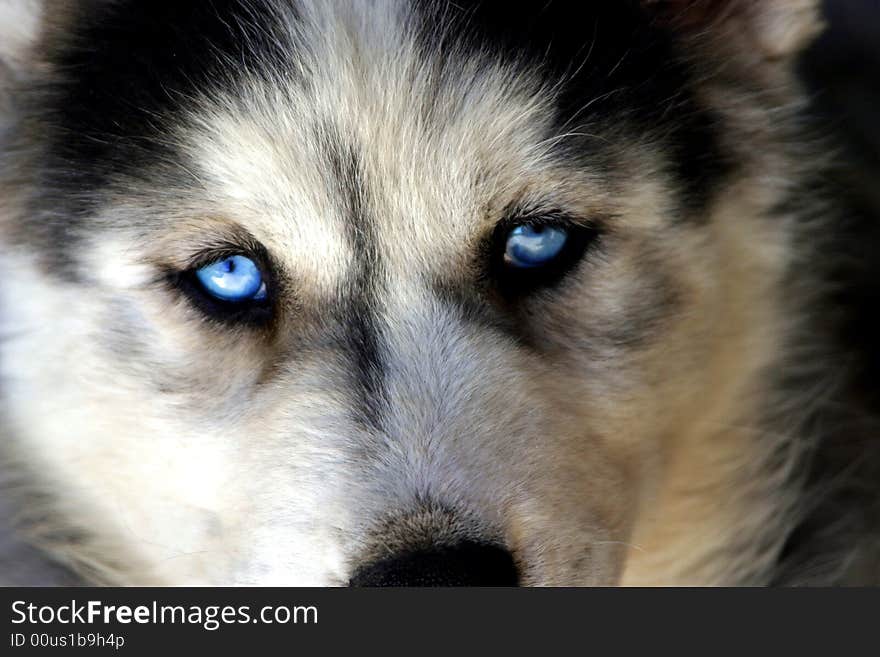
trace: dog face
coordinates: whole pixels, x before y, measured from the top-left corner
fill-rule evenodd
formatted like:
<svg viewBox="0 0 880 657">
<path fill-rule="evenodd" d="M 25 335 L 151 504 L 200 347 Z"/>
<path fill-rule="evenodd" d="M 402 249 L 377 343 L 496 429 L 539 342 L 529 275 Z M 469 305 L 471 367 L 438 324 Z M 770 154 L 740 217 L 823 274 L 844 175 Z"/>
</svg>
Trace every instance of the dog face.
<svg viewBox="0 0 880 657">
<path fill-rule="evenodd" d="M 747 422 L 755 411 L 756 380 L 781 346 L 779 282 L 787 268 L 788 233 L 770 211 L 783 197 L 780 170 L 796 177 L 783 128 L 770 123 L 793 100 L 787 64 L 815 24 L 807 3 L 710 3 L 712 11 L 673 3 L 599 2 L 579 11 L 555 5 L 521 13 L 493 3 L 467 9 L 441 3 L 326 3 L 230 0 L 207 12 L 204 3 L 77 2 L 47 27 L 35 48 L 41 63 L 24 76 L 6 153 L 0 360 L 8 459 L 31 497 L 33 540 L 94 580 L 126 583 L 322 585 L 381 580 L 569 584 L 720 579 L 732 572 L 731 560 L 700 571 L 706 555 L 770 513 L 744 493 L 746 468 L 760 449 Z M 729 69 L 714 75 L 726 49 Z"/>
</svg>

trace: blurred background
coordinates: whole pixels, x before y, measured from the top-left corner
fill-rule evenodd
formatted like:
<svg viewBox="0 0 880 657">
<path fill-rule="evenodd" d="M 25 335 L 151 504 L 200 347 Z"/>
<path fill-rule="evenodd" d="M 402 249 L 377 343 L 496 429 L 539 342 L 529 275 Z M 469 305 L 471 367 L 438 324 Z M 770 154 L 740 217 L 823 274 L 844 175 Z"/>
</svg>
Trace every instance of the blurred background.
<svg viewBox="0 0 880 657">
<path fill-rule="evenodd" d="M 865 192 L 872 196 L 874 201 L 880 204 L 880 183 L 876 176 L 880 166 L 880 0 L 825 0 L 824 7 L 828 28 L 806 55 L 803 62 L 803 71 L 814 92 L 817 110 L 844 137 L 851 157 L 856 157 L 864 167 Z"/>
<path fill-rule="evenodd" d="M 847 308 L 856 310 L 846 328 L 844 339 L 861 361 L 861 389 L 870 395 L 871 403 L 880 411 L 880 0 L 824 0 L 823 7 L 828 28 L 802 59 L 802 73 L 812 92 L 814 117 L 821 127 L 837 135 L 841 151 L 840 165 L 833 183 L 851 206 L 845 225 L 841 226 L 841 240 L 846 243 L 851 265 L 840 265 L 845 285 L 838 301 Z"/>
</svg>

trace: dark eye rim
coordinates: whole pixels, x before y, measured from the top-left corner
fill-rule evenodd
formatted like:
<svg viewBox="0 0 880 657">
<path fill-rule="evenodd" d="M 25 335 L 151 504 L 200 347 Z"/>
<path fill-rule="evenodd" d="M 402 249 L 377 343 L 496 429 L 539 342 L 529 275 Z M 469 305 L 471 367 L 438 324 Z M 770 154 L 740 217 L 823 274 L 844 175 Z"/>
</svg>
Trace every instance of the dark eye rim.
<svg viewBox="0 0 880 657">
<path fill-rule="evenodd" d="M 181 292 L 194 307 L 211 320 L 227 325 L 262 327 L 270 323 L 274 316 L 278 289 L 278 281 L 268 254 L 263 247 L 256 245 L 246 248 L 230 245 L 212 249 L 202 252 L 192 259 L 186 269 L 181 271 L 170 271 L 168 275 L 172 286 Z M 226 301 L 211 295 L 204 287 L 197 277 L 197 271 L 203 267 L 233 255 L 244 256 L 254 261 L 260 272 L 262 280 L 266 287 L 266 298 L 238 301 Z"/>
<path fill-rule="evenodd" d="M 542 289 L 550 289 L 562 281 L 568 273 L 572 271 L 591 247 L 597 242 L 602 233 L 597 222 L 578 218 L 559 211 L 551 211 L 530 215 L 518 215 L 502 221 L 496 225 L 488 242 L 487 249 L 489 253 L 489 276 L 503 297 L 510 299 L 522 297 Z M 526 268 L 516 267 L 505 260 L 507 242 L 510 232 L 515 228 L 523 225 L 552 227 L 567 230 L 568 239 L 558 255 L 543 265 Z"/>
</svg>

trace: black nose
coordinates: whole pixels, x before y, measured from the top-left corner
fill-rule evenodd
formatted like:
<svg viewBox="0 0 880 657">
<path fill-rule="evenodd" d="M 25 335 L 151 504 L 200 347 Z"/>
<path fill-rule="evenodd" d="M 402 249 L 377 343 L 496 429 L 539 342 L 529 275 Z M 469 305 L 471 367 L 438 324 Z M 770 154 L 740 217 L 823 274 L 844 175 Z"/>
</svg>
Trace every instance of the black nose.
<svg viewBox="0 0 880 657">
<path fill-rule="evenodd" d="M 497 546 L 466 542 L 447 547 L 439 547 L 429 550 L 411 552 L 375 562 L 359 568 L 349 582 L 350 587 L 382 587 L 405 586 L 425 587 L 432 586 L 517 586 L 518 576 L 512 556 L 505 550 Z"/>
</svg>

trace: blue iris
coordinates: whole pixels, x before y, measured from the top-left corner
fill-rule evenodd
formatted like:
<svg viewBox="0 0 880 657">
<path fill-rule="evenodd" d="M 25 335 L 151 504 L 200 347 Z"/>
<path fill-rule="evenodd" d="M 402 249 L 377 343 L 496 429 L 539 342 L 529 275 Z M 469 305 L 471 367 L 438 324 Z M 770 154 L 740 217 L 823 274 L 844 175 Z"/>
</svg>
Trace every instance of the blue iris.
<svg viewBox="0 0 880 657">
<path fill-rule="evenodd" d="M 549 263 L 561 253 L 568 239 L 569 235 L 567 231 L 561 228 L 545 225 L 536 225 L 524 224 L 516 227 L 508 233 L 505 251 L 505 263 L 520 268 L 531 268 L 543 266 Z"/>
<path fill-rule="evenodd" d="M 241 255 L 233 255 L 205 266 L 197 270 L 196 275 L 203 288 L 211 295 L 223 301 L 238 302 L 253 300 L 261 300 L 266 298 L 266 286 L 258 267 L 251 259 Z"/>
</svg>

